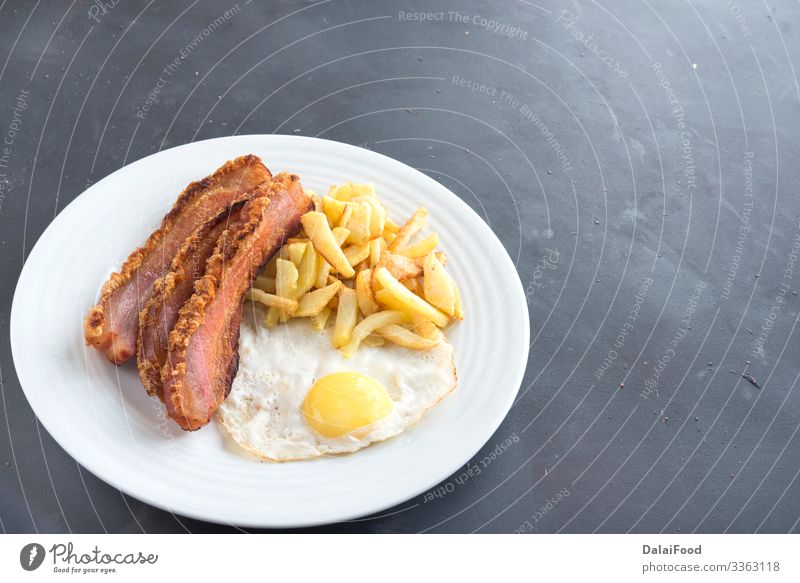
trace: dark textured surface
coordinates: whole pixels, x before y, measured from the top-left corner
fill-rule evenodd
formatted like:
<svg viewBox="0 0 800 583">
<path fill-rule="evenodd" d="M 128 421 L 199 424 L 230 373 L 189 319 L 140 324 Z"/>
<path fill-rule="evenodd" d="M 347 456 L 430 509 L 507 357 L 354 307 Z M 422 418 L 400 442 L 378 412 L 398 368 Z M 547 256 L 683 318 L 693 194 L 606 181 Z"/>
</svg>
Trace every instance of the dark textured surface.
<svg viewBox="0 0 800 583">
<path fill-rule="evenodd" d="M 530 300 L 532 340 L 528 370 L 514 409 L 472 465 L 481 469 L 375 518 L 319 529 L 329 531 L 798 532 L 800 516 L 800 357 L 797 326 L 800 265 L 793 269 L 800 233 L 800 166 L 798 162 L 800 4 L 792 3 L 654 0 L 565 4 L 540 1 L 397 3 L 388 1 L 268 2 L 109 2 L 104 10 L 88 2 L 10 1 L 0 3 L 0 128 L 6 149 L 0 162 L 0 337 L 3 415 L 0 436 L 0 518 L 4 531 L 202 532 L 235 530 L 171 515 L 122 495 L 81 468 L 38 426 L 15 376 L 7 330 L 13 290 L 24 259 L 50 221 L 90 183 L 143 156 L 173 145 L 235 133 L 297 133 L 353 143 L 392 156 L 436 178 L 464 199 L 493 227 L 514 260 Z M 420 22 L 404 16 L 421 10 L 442 13 L 439 20 Z M 142 110 L 162 76 L 158 103 Z M 511 445 L 492 460 L 490 452 L 508 439 Z M 185 57 L 170 75 L 163 69 L 183 53 Z M 760 389 L 743 377 L 747 363 Z"/>
</svg>

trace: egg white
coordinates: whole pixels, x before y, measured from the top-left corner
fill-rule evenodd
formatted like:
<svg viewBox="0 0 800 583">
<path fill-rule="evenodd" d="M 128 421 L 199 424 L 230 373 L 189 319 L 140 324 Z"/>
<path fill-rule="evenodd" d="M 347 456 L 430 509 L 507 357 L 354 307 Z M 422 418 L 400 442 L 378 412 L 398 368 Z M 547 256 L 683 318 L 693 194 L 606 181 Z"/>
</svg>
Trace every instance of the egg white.
<svg viewBox="0 0 800 583">
<path fill-rule="evenodd" d="M 307 319 L 294 319 L 269 329 L 256 322 L 264 316 L 261 310 L 251 308 L 248 302 L 244 310 L 250 314 L 242 320 L 239 344 L 239 368 L 230 393 L 217 413 L 217 419 L 236 443 L 257 456 L 276 461 L 300 460 L 331 454 L 350 453 L 399 434 L 419 420 L 425 411 L 437 403 L 456 387 L 453 346 L 444 339 L 436 348 L 422 351 L 401 347 L 388 342 L 382 346 L 370 347 L 363 344 L 352 358 L 346 359 L 331 344 L 332 325 L 321 331 L 314 330 Z M 388 416 L 366 427 L 337 438 L 329 438 L 316 433 L 306 422 L 300 408 L 306 395 L 316 380 L 332 372 L 354 371 L 372 377 L 385 387 L 393 403 L 393 410 Z"/>
</svg>

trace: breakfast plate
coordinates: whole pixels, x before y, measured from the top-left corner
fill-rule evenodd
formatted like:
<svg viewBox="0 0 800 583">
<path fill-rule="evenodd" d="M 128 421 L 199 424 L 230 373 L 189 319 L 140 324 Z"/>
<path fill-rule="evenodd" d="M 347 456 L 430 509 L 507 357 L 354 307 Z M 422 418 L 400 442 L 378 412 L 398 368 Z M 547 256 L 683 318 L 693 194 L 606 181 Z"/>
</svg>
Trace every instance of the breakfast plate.
<svg viewBox="0 0 800 583">
<path fill-rule="evenodd" d="M 130 164 L 90 187 L 57 216 L 31 251 L 18 282 L 11 313 L 11 345 L 18 378 L 38 419 L 69 454 L 95 475 L 129 495 L 173 513 L 198 519 L 250 527 L 298 527 L 351 519 L 375 513 L 419 495 L 457 471 L 488 441 L 511 407 L 525 371 L 529 345 L 528 305 L 513 263 L 490 228 L 469 206 L 432 178 L 381 154 L 338 142 L 297 136 L 254 135 L 219 138 L 171 148 Z M 144 392 L 134 363 L 111 367 L 101 353 L 84 345 L 83 318 L 98 296 L 100 284 L 154 229 L 185 185 L 244 152 L 259 155 L 270 168 L 297 173 L 305 186 L 322 193 L 332 184 L 371 182 L 392 215 L 407 218 L 420 205 L 429 209 L 429 229 L 437 232 L 448 259 L 447 269 L 460 288 L 465 320 L 448 328 L 447 336 L 454 349 L 458 388 L 406 432 L 355 453 L 286 463 L 263 462 L 237 448 L 215 422 L 201 431 L 185 432 L 164 415 L 160 401 Z"/>
</svg>

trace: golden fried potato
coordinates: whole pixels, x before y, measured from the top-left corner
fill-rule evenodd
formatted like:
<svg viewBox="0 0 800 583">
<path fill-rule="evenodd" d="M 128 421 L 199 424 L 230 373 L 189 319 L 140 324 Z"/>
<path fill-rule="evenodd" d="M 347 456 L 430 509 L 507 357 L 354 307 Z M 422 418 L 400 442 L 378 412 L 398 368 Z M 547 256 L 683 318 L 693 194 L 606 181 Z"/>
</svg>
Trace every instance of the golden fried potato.
<svg viewBox="0 0 800 583">
<path fill-rule="evenodd" d="M 332 186 L 329 192 L 329 196 L 338 200 L 348 202 L 360 196 L 369 196 L 376 197 L 374 184 L 370 183 L 356 183 L 348 182 L 338 186 Z"/>
<path fill-rule="evenodd" d="M 385 288 L 376 294 L 376 298 L 379 303 L 386 303 L 387 300 L 382 300 L 381 297 L 385 298 L 389 297 L 395 302 L 399 303 L 404 311 L 413 313 L 429 319 L 438 326 L 442 328 L 446 326 L 449 321 L 448 316 L 409 290 L 395 278 L 391 274 L 385 267 L 378 267 L 375 271 L 375 278 Z"/>
<path fill-rule="evenodd" d="M 350 340 L 353 330 L 356 325 L 358 314 L 358 308 L 356 292 L 342 285 L 339 290 L 339 301 L 332 339 L 334 347 L 339 348 L 345 345 Z"/>
<path fill-rule="evenodd" d="M 370 248 L 369 243 L 363 243 L 365 244 L 351 245 L 343 249 L 344 254 L 350 265 L 355 266 L 369 258 Z"/>
<path fill-rule="evenodd" d="M 384 233 L 388 232 L 395 234 L 401 229 L 387 214 L 385 221 Z"/>
<path fill-rule="evenodd" d="M 337 225 L 339 222 L 345 210 L 350 204 L 338 200 L 329 196 L 323 197 L 323 206 L 324 212 L 328 218 L 331 225 Z"/>
<path fill-rule="evenodd" d="M 349 264 L 336 239 L 333 232 L 329 227 L 327 217 L 322 213 L 312 211 L 300 217 L 302 224 L 314 247 L 327 262 L 344 276 L 350 278 L 355 274 L 353 267 Z"/>
<path fill-rule="evenodd" d="M 423 239 L 400 249 L 398 249 L 397 253 L 411 258 L 422 257 L 432 252 L 438 244 L 439 238 L 437 233 L 432 233 Z"/>
<path fill-rule="evenodd" d="M 393 324 L 397 324 L 408 319 L 408 317 L 404 312 L 388 310 L 372 314 L 359 323 L 353 330 L 348 342 L 339 349 L 346 358 L 350 358 L 355 353 L 363 339 L 378 329 Z"/>
<path fill-rule="evenodd" d="M 388 246 L 384 239 L 380 238 L 374 238 L 370 243 L 370 267 L 373 268 L 378 265 L 381 256 L 383 252 L 386 248 Z"/>
<path fill-rule="evenodd" d="M 339 220 L 336 224 L 336 226 L 342 228 L 346 228 L 352 216 L 354 206 L 351 204 L 347 204 Z"/>
<path fill-rule="evenodd" d="M 307 245 L 303 256 L 298 267 L 298 277 L 297 282 L 296 297 L 300 297 L 312 288 L 316 280 L 318 271 L 318 255 L 311 244 Z"/>
<path fill-rule="evenodd" d="M 356 352 L 359 345 L 379 346 L 388 341 L 414 349 L 428 349 L 438 344 L 444 336 L 440 329 L 449 323 L 450 317 L 463 318 L 461 300 L 455 283 L 444 270 L 446 255 L 435 249 L 439 241 L 438 233 L 433 233 L 412 243 L 426 223 L 428 211 L 420 207 L 401 227 L 393 221 L 376 195 L 373 184 L 348 183 L 330 188 L 328 196 L 320 197 L 310 190 L 305 191 L 314 204 L 314 210 L 301 217 L 302 231 L 287 241 L 254 282 L 253 287 L 246 297 L 267 307 L 266 327 L 296 317 L 311 317 L 313 329 L 322 330 L 332 315 L 336 313 L 332 342 L 347 358 Z"/>
<path fill-rule="evenodd" d="M 296 242 L 286 244 L 280 249 L 279 254 L 280 259 L 288 260 L 298 266 L 308 243 Z"/>
<path fill-rule="evenodd" d="M 297 287 L 298 271 L 294 263 L 291 261 L 279 258 L 277 261 L 276 280 L 276 291 L 277 295 L 286 298 L 295 299 Z"/>
<path fill-rule="evenodd" d="M 424 296 L 427 301 L 447 314 L 453 316 L 455 312 L 455 294 L 454 285 L 451 279 L 442 266 L 433 254 L 430 254 L 425 257 L 424 264 Z"/>
<path fill-rule="evenodd" d="M 361 195 L 353 199 L 354 202 L 365 203 L 371 206 L 370 221 L 370 239 L 381 237 L 385 226 L 386 210 L 375 196 L 365 196 Z"/>
<path fill-rule="evenodd" d="M 350 232 L 348 228 L 342 227 L 335 227 L 331 231 L 338 246 L 341 248 L 349 236 Z"/>
<path fill-rule="evenodd" d="M 385 230 L 382 236 L 382 237 L 386 244 L 388 250 L 388 246 L 393 242 L 396 237 L 396 235 L 397 234 L 386 231 Z"/>
<path fill-rule="evenodd" d="M 377 332 L 384 338 L 398 345 L 410 348 L 422 350 L 434 348 L 439 344 L 440 340 L 436 339 L 425 338 L 398 324 L 391 324 L 378 329 Z"/>
<path fill-rule="evenodd" d="M 346 242 L 358 245 L 368 243 L 370 239 L 370 224 L 372 208 L 367 202 L 358 202 L 351 206 L 352 213 L 350 218 L 345 225 L 351 231 Z"/>
<path fill-rule="evenodd" d="M 399 249 L 407 246 L 414 235 L 421 230 L 425 223 L 429 212 L 423 207 L 417 210 L 399 230 L 389 245 L 389 251 L 395 252 Z"/>
<path fill-rule="evenodd" d="M 246 293 L 245 298 L 246 299 L 263 304 L 265 306 L 279 308 L 289 315 L 294 314 L 298 307 L 298 302 L 295 300 L 265 292 L 257 288 L 252 288 Z"/>
<path fill-rule="evenodd" d="M 356 284 L 355 288 L 357 295 L 357 299 L 359 307 L 364 315 L 368 316 L 376 312 L 381 308 L 375 300 L 371 287 L 371 282 L 372 274 L 370 269 L 359 272 L 356 278 Z"/>
<path fill-rule="evenodd" d="M 373 333 L 364 338 L 362 343 L 370 347 L 379 347 L 385 345 L 385 339 L 377 334 Z"/>
<path fill-rule="evenodd" d="M 326 261 L 322 258 L 320 258 L 317 275 L 314 285 L 314 287 L 318 288 L 322 288 L 328 285 L 328 280 L 331 269 L 331 265 Z"/>
<path fill-rule="evenodd" d="M 425 338 L 439 341 L 442 337 L 442 333 L 434 323 L 426 319 L 419 316 L 412 316 L 411 322 L 408 327 L 411 331 Z"/>
<path fill-rule="evenodd" d="M 293 315 L 297 317 L 315 316 L 325 309 L 331 299 L 335 297 L 341 286 L 342 285 L 337 281 L 328 286 L 305 293 L 299 300 L 298 305 Z"/>
</svg>

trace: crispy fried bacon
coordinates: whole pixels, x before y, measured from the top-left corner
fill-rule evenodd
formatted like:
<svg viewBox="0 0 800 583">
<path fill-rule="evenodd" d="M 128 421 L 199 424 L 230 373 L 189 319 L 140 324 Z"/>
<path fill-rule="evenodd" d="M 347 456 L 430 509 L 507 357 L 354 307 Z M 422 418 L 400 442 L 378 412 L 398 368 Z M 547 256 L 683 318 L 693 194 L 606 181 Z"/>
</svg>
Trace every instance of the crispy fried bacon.
<svg viewBox="0 0 800 583">
<path fill-rule="evenodd" d="M 238 203 L 228 209 L 224 210 L 201 226 L 188 237 L 173 258 L 166 274 L 154 283 L 152 293 L 139 315 L 139 341 L 137 345 L 137 364 L 140 377 L 148 393 L 163 400 L 163 393 L 161 381 L 161 370 L 166 362 L 168 337 L 177 320 L 180 309 L 192 295 L 194 282 L 203 275 L 206 262 L 214 250 L 222 232 L 238 224 L 242 203 Z"/>
<path fill-rule="evenodd" d="M 207 178 L 190 184 L 181 194 L 156 231 L 151 234 L 144 246 L 135 250 L 123 264 L 119 273 L 113 273 L 103 286 L 98 303 L 90 311 L 84 321 L 84 334 L 87 343 L 104 352 L 111 362 L 118 365 L 124 363 L 135 354 L 139 322 L 138 315 L 150 295 L 153 283 L 165 273 L 172 259 L 189 235 L 207 221 L 234 203 L 252 198 L 251 191 L 272 176 L 257 156 L 247 155 L 229 161 Z"/>
<path fill-rule="evenodd" d="M 169 336 L 167 361 L 161 372 L 167 414 L 185 430 L 196 430 L 208 423 L 216 410 L 228 394 L 238 367 L 238 344 L 243 296 L 252 283 L 256 270 L 275 253 L 285 240 L 299 230 L 301 216 L 311 209 L 312 202 L 303 192 L 297 176 L 280 174 L 267 186 L 258 187 L 263 194 L 245 204 L 238 224 L 222 233 L 213 253 L 207 262 L 204 275 L 195 282 L 193 295 L 180 310 L 178 320 Z"/>
</svg>

